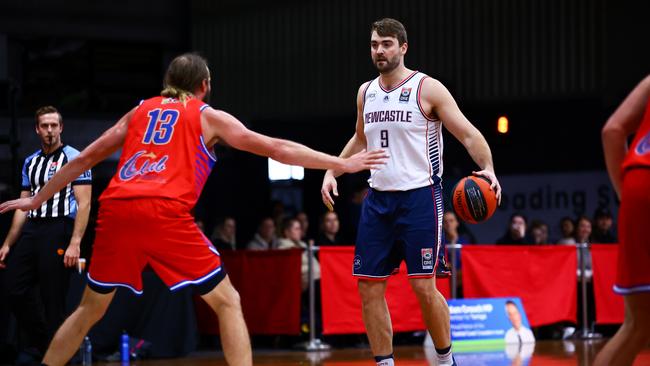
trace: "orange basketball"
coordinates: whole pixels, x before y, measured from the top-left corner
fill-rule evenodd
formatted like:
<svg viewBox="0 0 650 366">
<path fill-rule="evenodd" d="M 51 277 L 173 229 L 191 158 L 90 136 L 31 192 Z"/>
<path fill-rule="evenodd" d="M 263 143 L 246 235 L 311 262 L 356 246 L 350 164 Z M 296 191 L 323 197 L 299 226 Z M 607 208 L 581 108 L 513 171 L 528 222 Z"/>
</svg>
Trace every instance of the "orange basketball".
<svg viewBox="0 0 650 366">
<path fill-rule="evenodd" d="M 452 197 L 453 209 L 459 219 L 472 224 L 483 222 L 492 216 L 496 209 L 497 203 L 495 192 L 490 189 L 490 183 L 486 178 L 477 176 L 468 176 L 460 180 L 453 188 Z"/>
</svg>

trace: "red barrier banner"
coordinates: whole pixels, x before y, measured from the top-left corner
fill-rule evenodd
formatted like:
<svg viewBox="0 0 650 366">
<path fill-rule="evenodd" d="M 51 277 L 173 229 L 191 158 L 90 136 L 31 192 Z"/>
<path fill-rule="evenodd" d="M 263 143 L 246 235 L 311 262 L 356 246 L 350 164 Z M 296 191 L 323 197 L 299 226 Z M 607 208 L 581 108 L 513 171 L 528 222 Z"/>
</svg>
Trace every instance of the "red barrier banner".
<svg viewBox="0 0 650 366">
<path fill-rule="evenodd" d="M 301 271 L 302 249 L 289 249 L 287 250 L 253 251 L 225 251 L 221 253 L 228 276 L 240 295 L 243 313 L 250 334 L 300 334 L 301 288 Z M 201 334 L 218 334 L 218 324 L 216 316 L 202 299 L 195 300 L 198 326 Z"/>
<path fill-rule="evenodd" d="M 465 245 L 461 251 L 464 298 L 513 297 L 519 297 L 522 301 L 531 326 L 539 326 L 562 321 L 576 322 L 577 302 L 577 280 L 576 276 L 577 260 L 577 252 L 574 246 L 543 245 L 531 246 L 480 245 Z"/>
<path fill-rule="evenodd" d="M 360 298 L 357 289 L 357 280 L 352 274 L 354 247 L 328 247 L 320 247 L 322 314 L 323 334 L 341 334 L 366 333 L 362 318 Z M 387 302 L 390 312 L 394 332 L 425 330 L 419 304 L 408 282 L 406 266 L 402 263 L 399 273 L 391 277 L 388 281 L 386 293 Z M 445 298 L 450 298 L 450 288 L 448 279 L 438 279 L 437 284 L 438 288 Z"/>
<path fill-rule="evenodd" d="M 614 293 L 613 288 L 616 278 L 618 258 L 618 250 L 619 246 L 615 244 L 595 244 L 591 245 L 593 276 L 594 296 L 595 300 L 596 323 L 601 324 L 618 324 L 623 323 L 624 317 L 624 306 L 623 297 Z"/>
</svg>

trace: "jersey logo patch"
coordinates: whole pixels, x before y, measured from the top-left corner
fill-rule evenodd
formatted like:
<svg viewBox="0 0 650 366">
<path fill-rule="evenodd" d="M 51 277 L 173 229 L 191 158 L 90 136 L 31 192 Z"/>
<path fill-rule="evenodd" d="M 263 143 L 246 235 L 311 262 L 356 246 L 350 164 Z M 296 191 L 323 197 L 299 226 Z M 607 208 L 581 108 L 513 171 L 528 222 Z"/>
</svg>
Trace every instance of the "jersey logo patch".
<svg viewBox="0 0 650 366">
<path fill-rule="evenodd" d="M 383 99 L 384 104 L 385 103 L 389 102 L 390 98 L 389 99 L 389 95 L 385 95 Z"/>
<path fill-rule="evenodd" d="M 367 100 L 371 102 L 375 100 L 376 96 L 376 90 L 375 92 L 374 90 L 370 92 L 367 96 Z"/>
<path fill-rule="evenodd" d="M 406 87 L 402 88 L 399 99 L 400 104 L 401 103 L 408 103 L 410 96 L 412 88 L 404 88 Z"/>
<path fill-rule="evenodd" d="M 153 152 L 149 153 L 143 150 L 137 152 L 125 162 L 119 172 L 119 178 L 123 181 L 129 181 L 135 177 L 159 173 L 167 169 L 165 164 L 168 159 L 168 155 L 163 156 L 159 160 Z"/>
<path fill-rule="evenodd" d="M 57 161 L 53 161 L 51 164 L 49 169 L 47 173 L 48 177 L 48 180 L 50 180 L 56 172 L 58 164 L 58 162 Z"/>
<path fill-rule="evenodd" d="M 641 155 L 643 155 L 649 152 L 650 152 L 650 132 L 644 136 L 639 142 L 635 149 L 636 154 Z"/>
<path fill-rule="evenodd" d="M 422 269 L 433 269 L 433 249 L 431 248 L 422 248 L 421 250 L 422 264 Z"/>
</svg>

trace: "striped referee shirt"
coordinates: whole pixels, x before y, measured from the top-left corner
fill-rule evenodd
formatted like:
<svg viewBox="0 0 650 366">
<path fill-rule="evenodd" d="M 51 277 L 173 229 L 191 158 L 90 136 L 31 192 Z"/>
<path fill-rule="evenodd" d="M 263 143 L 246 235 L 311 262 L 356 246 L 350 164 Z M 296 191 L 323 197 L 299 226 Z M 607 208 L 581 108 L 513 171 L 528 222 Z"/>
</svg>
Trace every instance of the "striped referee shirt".
<svg viewBox="0 0 650 366">
<path fill-rule="evenodd" d="M 30 191 L 32 196 L 39 192 L 46 183 L 67 163 L 75 158 L 79 155 L 79 151 L 67 145 L 63 145 L 53 152 L 46 154 L 40 149 L 25 159 L 25 161 L 22 172 L 22 189 L 26 191 Z M 77 205 L 73 191 L 72 186 L 80 184 L 92 184 L 91 170 L 88 170 L 44 203 L 37 209 L 28 212 L 28 218 L 41 218 L 64 217 L 75 218 L 77 211 Z"/>
</svg>

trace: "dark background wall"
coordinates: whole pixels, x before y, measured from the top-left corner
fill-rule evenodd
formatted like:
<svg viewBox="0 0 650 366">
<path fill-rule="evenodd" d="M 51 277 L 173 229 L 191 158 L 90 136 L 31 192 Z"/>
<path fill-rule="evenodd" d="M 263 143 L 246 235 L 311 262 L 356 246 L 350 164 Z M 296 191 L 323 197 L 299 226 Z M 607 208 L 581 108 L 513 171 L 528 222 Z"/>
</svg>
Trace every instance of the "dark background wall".
<svg viewBox="0 0 650 366">
<path fill-rule="evenodd" d="M 633 85 L 650 71 L 647 23 L 650 6 L 647 1 L 586 0 L 440 0 L 386 1 L 382 0 L 284 1 L 275 2 L 194 0 L 190 1 L 40 1 L 0 2 L 0 86 L 3 90 L 10 83 L 18 88 L 17 115 L 29 124 L 35 107 L 45 104 L 56 104 L 70 121 L 105 120 L 92 130 L 96 136 L 136 102 L 158 92 L 166 63 L 176 54 L 195 49 L 209 58 L 213 76 L 213 106 L 232 112 L 253 129 L 276 136 L 291 138 L 330 153 L 338 153 L 354 130 L 354 97 L 359 84 L 376 76 L 369 57 L 369 24 L 384 15 L 402 20 L 410 35 L 406 65 L 437 78 L 449 88 L 468 117 L 485 134 L 493 149 L 497 174 L 513 174 L 604 169 L 598 129 Z M 220 160 L 206 188 L 198 213 L 210 219 L 228 213 L 241 217 L 265 210 L 272 187 L 266 178 L 266 160 L 238 152 L 220 148 Z M 463 148 L 447 134 L 445 162 L 448 183 L 474 168 Z M 305 209 L 320 213 L 319 194 L 321 172 L 307 172 L 303 183 Z M 14 176 L 10 150 L 3 145 L 0 149 L 0 180 L 11 187 Z M 85 145 L 90 131 L 68 127 L 63 137 L 72 144 Z M 8 107 L 4 90 L 0 95 L 0 134 L 8 133 Z M 496 134 L 496 118 L 504 113 L 511 119 L 511 132 L 507 135 Z M 96 169 L 97 182 L 106 182 L 116 163 L 107 162 Z M 341 180 L 344 192 L 364 179 L 361 175 Z M 33 150 L 36 146 L 21 145 L 20 152 Z M 31 127 L 22 126 L 24 136 Z"/>
</svg>

